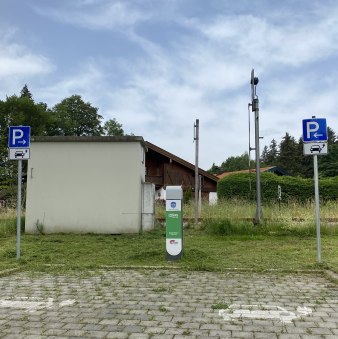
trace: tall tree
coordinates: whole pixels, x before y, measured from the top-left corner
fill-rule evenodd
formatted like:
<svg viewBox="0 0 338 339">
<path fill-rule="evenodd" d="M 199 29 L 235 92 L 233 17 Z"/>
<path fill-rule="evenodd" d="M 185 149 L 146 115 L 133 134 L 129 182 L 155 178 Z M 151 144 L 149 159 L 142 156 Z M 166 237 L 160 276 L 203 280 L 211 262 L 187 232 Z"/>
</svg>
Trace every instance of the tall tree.
<svg viewBox="0 0 338 339">
<path fill-rule="evenodd" d="M 326 155 L 318 156 L 318 166 L 319 176 L 322 177 L 329 177 L 338 176 L 338 144 L 336 134 L 332 128 L 328 127 L 327 131 L 328 133 L 328 154 Z"/>
<path fill-rule="evenodd" d="M 278 147 L 277 143 L 275 139 L 272 139 L 272 140 L 269 146 L 268 159 L 268 163 L 271 165 L 275 164 L 277 160 L 278 156 Z"/>
<path fill-rule="evenodd" d="M 217 166 L 214 162 L 212 166 L 207 172 L 208 172 L 212 174 L 217 174 L 221 172 L 222 172 L 222 170 L 220 166 Z"/>
<path fill-rule="evenodd" d="M 29 99 L 33 100 L 33 97 L 31 93 L 28 88 L 27 84 L 25 84 L 20 93 L 20 97 L 23 98 L 21 97 L 25 97 Z"/>
<path fill-rule="evenodd" d="M 299 151 L 298 144 L 294 137 L 290 136 L 290 134 L 286 133 L 281 142 L 279 146 L 279 154 L 277 162 L 277 165 L 281 167 L 286 169 L 291 175 L 300 175 L 301 171 L 300 164 L 301 160 L 299 155 Z"/>
<path fill-rule="evenodd" d="M 125 135 L 124 131 L 122 127 L 122 124 L 118 123 L 116 119 L 114 118 L 105 122 L 103 127 L 103 131 L 105 135 L 110 136 L 121 136 Z"/>
<path fill-rule="evenodd" d="M 269 165 L 276 165 L 277 160 L 278 156 L 278 147 L 277 143 L 275 139 L 272 139 L 268 148 L 266 145 L 263 149 L 262 156 L 262 160 L 264 164 Z"/>
<path fill-rule="evenodd" d="M 303 139 L 299 137 L 297 148 L 297 154 L 296 158 L 299 159 L 299 173 L 296 174 L 300 176 L 302 177 L 309 178 L 313 177 L 313 162 L 312 157 L 304 155 L 303 147 Z"/>
<path fill-rule="evenodd" d="M 260 159 L 262 163 L 262 164 L 267 165 L 269 164 L 269 151 L 267 146 L 265 145 L 262 152 L 261 159 Z"/>
<path fill-rule="evenodd" d="M 239 156 L 232 156 L 226 159 L 226 161 L 221 164 L 221 167 L 222 171 L 229 171 L 229 172 L 247 169 L 249 168 L 249 156 L 247 152 L 246 152 Z M 250 165 L 252 169 L 255 165 L 255 162 L 252 160 L 250 160 Z"/>
<path fill-rule="evenodd" d="M 8 138 L 8 130 L 9 126 L 24 125 L 31 126 L 31 135 L 44 135 L 46 131 L 46 127 L 48 124 L 49 116 L 44 106 L 39 104 L 35 104 L 33 100 L 26 96 L 17 97 L 15 94 L 14 96 L 7 97 L 5 101 L 0 101 L 0 132 L 2 137 L 0 139 L 0 181 L 3 183 L 15 183 L 16 167 L 14 165 L 14 161 L 9 161 L 7 152 Z M 23 166 L 26 167 L 26 161 Z"/>
<path fill-rule="evenodd" d="M 77 136 L 97 136 L 102 135 L 103 130 L 101 124 L 102 116 L 98 114 L 98 108 L 94 107 L 88 102 L 84 102 L 80 95 L 73 95 L 64 99 L 53 107 L 51 114 L 52 121 L 48 132 L 52 135 Z"/>
</svg>

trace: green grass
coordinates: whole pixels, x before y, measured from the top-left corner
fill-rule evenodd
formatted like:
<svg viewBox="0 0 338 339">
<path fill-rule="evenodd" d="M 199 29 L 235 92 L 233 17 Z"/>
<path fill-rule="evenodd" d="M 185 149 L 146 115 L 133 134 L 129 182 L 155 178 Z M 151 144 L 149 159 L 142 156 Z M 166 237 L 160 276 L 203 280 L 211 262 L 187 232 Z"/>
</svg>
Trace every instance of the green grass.
<svg viewBox="0 0 338 339">
<path fill-rule="evenodd" d="M 316 261 L 316 237 L 311 237 L 254 235 L 218 236 L 205 234 L 204 231 L 191 229 L 184 232 L 184 254 L 183 259 L 173 263 L 168 263 L 165 257 L 165 233 L 163 228 L 141 235 L 123 235 L 119 236 L 103 235 L 76 235 L 72 234 L 50 235 L 23 235 L 21 239 L 21 259 L 16 261 L 16 239 L 14 235 L 0 238 L 0 270 L 15 267 L 32 271 L 45 270 L 59 272 L 77 270 L 98 269 L 104 266 L 141 266 L 176 267 L 189 270 L 223 271 L 227 269 L 252 269 L 257 271 L 274 269 L 284 271 L 291 271 L 324 268 L 330 268 L 338 273 L 338 236 L 322 236 L 322 264 L 318 265 Z"/>
<path fill-rule="evenodd" d="M 315 222 L 315 207 L 314 202 L 300 203 L 293 201 L 289 201 L 287 202 L 283 202 L 280 207 L 277 203 L 273 204 L 263 203 L 262 208 L 263 221 L 267 222 L 278 223 L 291 226 L 297 226 Z M 202 204 L 201 217 L 203 220 L 208 219 L 228 219 L 234 221 L 239 221 L 253 219 L 255 216 L 255 212 L 256 206 L 254 202 L 243 201 L 235 199 L 230 200 L 221 200 L 215 205 Z M 321 202 L 320 207 L 321 218 L 325 219 L 332 218 L 336 218 L 338 221 L 338 201 L 328 201 L 326 202 Z M 194 202 L 192 201 L 183 206 L 183 218 L 194 219 L 195 215 Z M 165 218 L 165 206 L 159 202 L 156 206 L 156 214 L 157 218 Z"/>
<path fill-rule="evenodd" d="M 223 271 L 229 269 L 250 269 L 258 271 L 275 269 L 282 271 L 291 271 L 329 268 L 338 273 L 338 225 L 321 224 L 322 264 L 317 265 L 317 255 L 314 214 L 313 205 L 282 206 L 281 212 L 276 206 L 265 207 L 265 215 L 271 216 L 263 220 L 260 226 L 254 226 L 249 217 L 254 211 L 254 205 L 235 202 L 221 202 L 216 206 L 203 206 L 202 211 L 203 220 L 200 226 L 186 228 L 184 232 L 184 254 L 181 260 L 171 263 L 167 262 L 165 255 L 165 228 L 159 226 L 154 231 L 142 234 L 124 235 L 115 236 L 87 234 L 83 235 L 67 234 L 45 235 L 33 235 L 21 234 L 21 259 L 16 261 L 16 222 L 15 211 L 7 211 L 0 213 L 0 270 L 16 267 L 24 270 L 37 271 L 45 270 L 58 272 L 94 270 L 106 266 L 132 267 L 136 266 L 175 267 L 187 270 Z M 322 205 L 322 214 L 335 218 L 338 212 L 337 203 Z M 292 220 L 294 215 L 301 216 L 302 222 Z M 185 211 L 193 214 L 191 205 L 187 205 Z"/>
</svg>

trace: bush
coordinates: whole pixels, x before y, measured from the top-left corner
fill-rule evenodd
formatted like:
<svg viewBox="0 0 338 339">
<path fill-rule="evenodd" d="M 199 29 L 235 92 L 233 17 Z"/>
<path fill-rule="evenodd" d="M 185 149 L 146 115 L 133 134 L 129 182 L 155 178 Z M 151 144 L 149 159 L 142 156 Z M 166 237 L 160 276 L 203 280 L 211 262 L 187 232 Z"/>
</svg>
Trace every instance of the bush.
<svg viewBox="0 0 338 339">
<path fill-rule="evenodd" d="M 299 177 L 283 176 L 278 176 L 272 173 L 261 173 L 261 194 L 263 202 L 276 202 L 278 199 L 278 185 L 280 185 L 282 190 L 282 201 L 287 201 L 294 200 L 300 202 L 310 201 L 314 199 L 314 183 L 313 179 L 304 179 Z M 227 176 L 218 181 L 217 190 L 219 199 L 226 199 L 255 200 L 256 192 L 256 182 L 255 173 L 239 173 Z M 319 191 L 321 200 L 338 200 L 338 177 L 319 179 Z"/>
</svg>

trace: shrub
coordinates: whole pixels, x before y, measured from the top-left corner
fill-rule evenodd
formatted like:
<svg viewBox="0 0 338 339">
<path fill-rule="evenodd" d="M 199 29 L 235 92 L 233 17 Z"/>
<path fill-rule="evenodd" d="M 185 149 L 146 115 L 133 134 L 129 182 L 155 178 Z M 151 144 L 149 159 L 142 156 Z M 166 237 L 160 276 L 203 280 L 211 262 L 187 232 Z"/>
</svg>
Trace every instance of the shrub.
<svg viewBox="0 0 338 339">
<path fill-rule="evenodd" d="M 261 191 L 262 201 L 267 202 L 276 202 L 278 199 L 278 185 L 280 185 L 282 189 L 282 200 L 287 201 L 294 200 L 300 202 L 310 201 L 314 199 L 314 183 L 313 179 L 304 179 L 299 177 L 283 176 L 278 176 L 272 173 L 261 173 Z M 217 190 L 219 199 L 228 199 L 255 200 L 256 190 L 256 179 L 254 173 L 240 173 L 227 176 L 220 180 L 218 182 Z M 331 178 L 324 178 L 319 180 L 319 188 L 320 198 L 323 200 L 338 200 L 338 177 Z"/>
</svg>

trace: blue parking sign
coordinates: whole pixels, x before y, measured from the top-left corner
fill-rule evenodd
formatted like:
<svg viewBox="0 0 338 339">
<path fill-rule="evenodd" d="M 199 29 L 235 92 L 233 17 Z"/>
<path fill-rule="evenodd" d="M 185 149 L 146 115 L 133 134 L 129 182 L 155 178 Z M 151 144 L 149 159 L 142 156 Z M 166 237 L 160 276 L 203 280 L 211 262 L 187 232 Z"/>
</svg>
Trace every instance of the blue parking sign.
<svg viewBox="0 0 338 339">
<path fill-rule="evenodd" d="M 307 119 L 303 120 L 303 142 L 308 142 L 327 141 L 328 138 L 327 134 L 327 130 L 326 119 L 320 118 L 314 118 L 312 119 Z"/>
<path fill-rule="evenodd" d="M 11 148 L 29 148 L 30 146 L 30 126 L 10 126 L 9 129 L 9 136 L 8 147 Z"/>
</svg>

